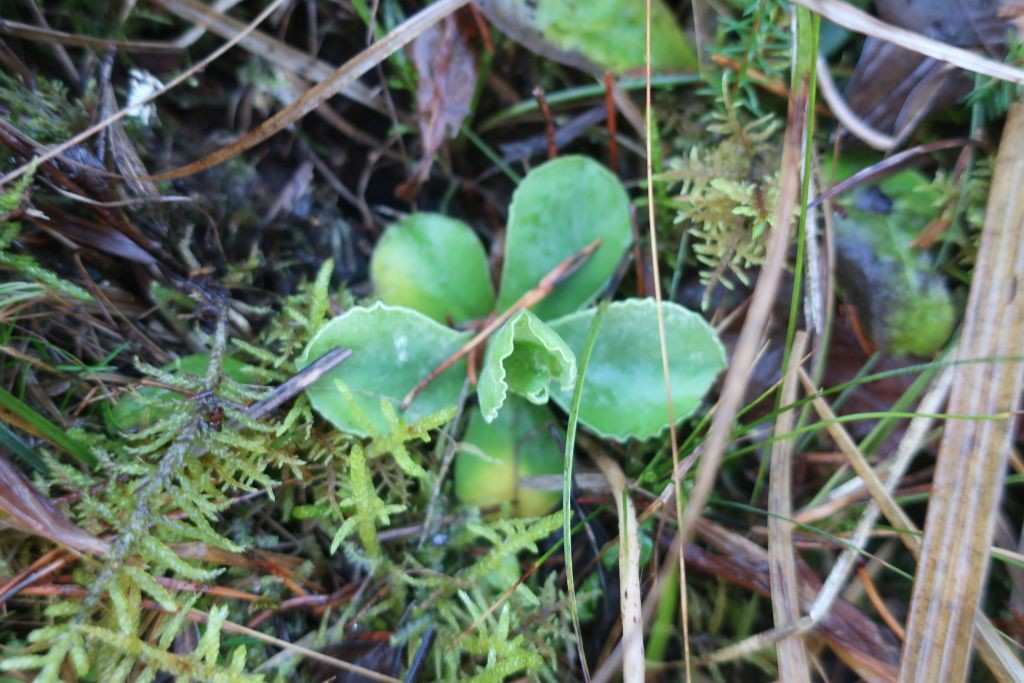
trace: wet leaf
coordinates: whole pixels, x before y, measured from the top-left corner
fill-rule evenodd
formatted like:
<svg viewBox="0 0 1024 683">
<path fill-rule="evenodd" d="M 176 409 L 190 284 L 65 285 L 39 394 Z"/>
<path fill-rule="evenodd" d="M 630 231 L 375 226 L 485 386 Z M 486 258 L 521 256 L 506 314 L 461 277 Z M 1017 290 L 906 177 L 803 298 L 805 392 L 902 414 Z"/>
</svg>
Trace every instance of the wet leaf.
<svg viewBox="0 0 1024 683">
<path fill-rule="evenodd" d="M 837 277 L 846 299 L 855 305 L 863 331 L 879 349 L 896 355 L 909 354 L 926 357 L 941 349 L 952 333 L 957 317 L 951 294 L 942 275 L 935 271 L 928 253 L 909 246 L 921 224 L 907 224 L 907 213 L 877 214 L 850 209 L 845 217 L 837 214 L 835 222 L 837 257 Z"/>
<path fill-rule="evenodd" d="M 536 516 L 548 512 L 560 499 L 559 492 L 544 492 L 518 488 L 519 477 L 561 473 L 562 469 L 562 455 L 558 443 L 547 428 L 556 422 L 549 408 L 532 404 L 515 396 L 509 396 L 507 403 L 494 421 L 488 423 L 480 413 L 473 412 L 463 439 L 463 447 L 457 452 L 455 464 L 455 488 L 457 497 L 465 503 L 480 506 L 492 506 L 508 501 L 513 502 L 516 514 L 524 516 Z"/>
<path fill-rule="evenodd" d="M 469 13 L 462 12 L 449 15 L 416 38 L 411 45 L 411 56 L 418 75 L 417 96 L 417 119 L 419 125 L 423 157 L 411 176 L 395 193 L 404 200 L 414 200 L 433 163 L 433 158 L 446 139 L 456 137 L 466 116 L 470 114 L 477 81 L 477 56 L 467 40 L 475 31 L 475 25 Z"/>
<path fill-rule="evenodd" d="M 498 309 L 505 310 L 561 262 L 600 238 L 601 246 L 581 269 L 556 287 L 548 297 L 532 308 L 543 321 L 569 313 L 595 298 L 610 280 L 631 241 L 631 233 L 628 196 L 617 178 L 597 162 L 581 156 L 566 156 L 545 163 L 528 174 L 514 193 L 509 213 L 505 261 L 499 290 Z"/>
<path fill-rule="evenodd" d="M 611 303 L 599 331 L 587 371 L 579 413 L 579 420 L 590 429 L 604 437 L 620 440 L 631 438 L 643 439 L 655 436 L 668 426 L 668 420 L 655 303 L 653 299 L 631 299 Z M 725 352 L 714 331 L 700 315 L 673 303 L 665 302 L 662 307 L 668 344 L 672 400 L 675 419 L 682 420 L 693 412 L 725 364 Z M 577 355 L 581 353 L 595 313 L 593 308 L 550 322 L 551 328 L 561 335 Z M 571 404 L 572 391 L 552 391 L 553 399 L 565 409 Z"/>
<path fill-rule="evenodd" d="M 485 420 L 493 422 L 509 392 L 520 395 L 535 404 L 542 405 L 548 402 L 550 385 L 554 380 L 565 390 L 571 388 L 576 376 L 576 357 L 564 340 L 536 316 L 527 310 L 520 310 L 494 334 L 487 349 L 477 388 L 480 408 Z"/>
<path fill-rule="evenodd" d="M 304 367 L 334 348 L 350 348 L 353 352 L 351 358 L 310 386 L 306 391 L 316 411 L 341 430 L 359 436 L 386 435 L 392 428 L 385 410 L 396 412 L 400 401 L 415 384 L 466 342 L 470 333 L 461 333 L 444 326 L 413 310 L 388 306 L 379 303 L 369 307 L 354 308 L 331 321 L 314 337 L 298 360 L 299 368 Z M 457 402 L 465 373 L 465 361 L 460 361 L 444 372 L 420 393 L 401 417 L 411 423 Z M 391 408 L 383 408 L 382 404 L 390 404 Z"/>
<path fill-rule="evenodd" d="M 645 4 L 634 0 L 538 0 L 532 3 L 521 0 L 478 0 L 477 4 L 487 17 L 512 38 L 547 58 L 591 71 L 609 70 L 618 73 L 643 67 L 645 63 Z M 696 53 L 672 13 L 662 1 L 656 0 L 652 3 L 652 65 L 654 69 L 696 70 L 697 65 Z"/>
<path fill-rule="evenodd" d="M 414 213 L 389 228 L 377 244 L 370 264 L 371 276 L 376 294 L 385 304 L 409 307 L 439 322 L 450 320 L 456 324 L 486 315 L 493 309 L 495 296 L 488 272 L 487 258 L 480 240 L 466 223 L 438 214 Z"/>
</svg>

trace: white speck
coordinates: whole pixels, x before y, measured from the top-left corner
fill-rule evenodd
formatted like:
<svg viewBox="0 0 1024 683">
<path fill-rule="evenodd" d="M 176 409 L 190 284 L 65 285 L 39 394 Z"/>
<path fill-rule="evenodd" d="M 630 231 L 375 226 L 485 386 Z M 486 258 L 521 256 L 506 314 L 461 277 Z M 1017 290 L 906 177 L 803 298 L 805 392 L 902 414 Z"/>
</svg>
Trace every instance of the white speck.
<svg viewBox="0 0 1024 683">
<path fill-rule="evenodd" d="M 394 337 L 394 345 L 397 355 L 397 359 L 399 363 L 405 363 L 408 358 L 407 348 L 408 342 L 406 335 L 398 335 Z"/>
<path fill-rule="evenodd" d="M 128 107 L 137 104 L 148 98 L 163 87 L 163 83 L 153 75 L 148 72 L 132 68 L 129 72 L 130 80 L 130 87 L 128 99 Z M 149 126 L 155 117 L 156 109 L 151 103 L 137 108 L 128 115 L 137 119 L 142 125 Z"/>
</svg>

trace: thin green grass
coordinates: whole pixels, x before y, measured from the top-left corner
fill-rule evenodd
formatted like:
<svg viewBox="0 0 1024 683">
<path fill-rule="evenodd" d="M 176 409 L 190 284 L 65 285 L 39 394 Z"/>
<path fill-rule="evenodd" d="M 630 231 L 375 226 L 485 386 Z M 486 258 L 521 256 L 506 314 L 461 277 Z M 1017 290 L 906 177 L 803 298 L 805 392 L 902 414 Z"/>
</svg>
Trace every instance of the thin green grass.
<svg viewBox="0 0 1024 683">
<path fill-rule="evenodd" d="M 576 384 L 574 388 L 566 432 L 563 472 L 562 508 L 563 526 L 563 547 L 571 614 L 585 680 L 590 678 L 589 670 L 583 648 L 582 632 L 580 626 L 573 568 L 571 509 L 572 486 L 575 440 L 578 423 L 578 416 L 586 372 L 596 341 L 598 331 L 608 308 L 608 303 L 606 299 L 600 303 L 589 332 L 579 364 Z"/>
</svg>

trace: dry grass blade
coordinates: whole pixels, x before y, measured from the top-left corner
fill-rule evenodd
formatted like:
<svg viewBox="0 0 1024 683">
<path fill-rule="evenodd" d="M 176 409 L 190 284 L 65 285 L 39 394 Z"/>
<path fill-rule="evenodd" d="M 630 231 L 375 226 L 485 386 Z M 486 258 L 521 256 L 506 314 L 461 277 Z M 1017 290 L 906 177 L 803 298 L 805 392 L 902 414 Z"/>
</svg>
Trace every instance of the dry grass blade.
<svg viewBox="0 0 1024 683">
<path fill-rule="evenodd" d="M 279 67 L 313 83 L 318 83 L 330 79 L 336 71 L 334 66 L 301 51 L 260 31 L 251 31 L 239 42 L 239 46 Z M 158 4 L 167 11 L 187 21 L 193 22 L 222 37 L 228 39 L 245 30 L 243 23 L 194 0 L 156 0 Z M 376 111 L 387 112 L 385 108 L 364 85 L 355 81 L 339 93 Z"/>
<path fill-rule="evenodd" d="M 970 657 L 972 629 L 986 578 L 995 519 L 1014 430 L 1014 418 L 977 421 L 948 421 L 939 452 L 918 568 L 916 572 L 901 681 L 934 680 L 957 682 L 966 679 Z M 1010 110 L 1000 147 L 958 354 L 961 359 L 1016 356 L 1024 345 L 1024 309 L 1018 296 L 1017 277 L 1024 268 L 1024 209 L 1019 190 L 1024 181 L 1024 105 L 1017 103 Z M 1024 381 L 1024 363 L 967 363 L 957 366 L 948 411 L 953 414 L 998 416 L 1015 413 Z"/>
<path fill-rule="evenodd" d="M 812 199 L 809 204 L 809 208 L 813 208 L 841 194 L 865 185 L 878 182 L 901 170 L 925 163 L 930 155 L 943 150 L 957 149 L 980 144 L 978 141 L 967 138 L 954 138 L 946 140 L 940 140 L 924 144 L 898 152 L 859 171 L 830 187 Z"/>
<path fill-rule="evenodd" d="M 873 149 L 887 151 L 897 146 L 897 140 L 893 137 L 875 129 L 854 112 L 846 102 L 832 78 L 829 66 L 824 57 L 819 54 L 817 65 L 820 91 L 840 124 L 861 141 Z"/>
<path fill-rule="evenodd" d="M 884 22 L 840 0 L 793 0 L 793 4 L 801 6 L 831 21 L 852 31 L 884 40 L 909 50 L 969 71 L 1024 85 L 1024 70 L 1000 63 L 969 51 Z"/>
<path fill-rule="evenodd" d="M 21 23 L 0 18 L 0 34 L 10 35 L 23 39 L 55 44 L 86 47 L 102 50 L 114 48 L 122 52 L 161 53 L 178 53 L 183 49 L 174 43 L 139 40 L 117 40 L 98 38 L 69 33 L 57 30 Z"/>
<path fill-rule="evenodd" d="M 923 442 L 934 421 L 930 415 L 939 411 L 946 402 L 952 378 L 952 369 L 947 369 L 935 381 L 918 406 L 919 416 L 914 418 L 908 426 L 891 460 L 884 488 L 885 499 L 889 500 Z M 843 553 L 834 564 L 822 589 L 809 611 L 809 615 L 816 624 L 826 614 L 846 583 L 877 522 L 881 509 L 877 501 L 873 500 L 866 508 Z M 807 392 L 813 395 L 816 391 L 810 377 L 801 368 L 800 377 Z M 831 410 L 823 400 L 819 407 L 819 415 L 831 415 Z M 831 421 L 831 416 L 824 419 Z"/>
<path fill-rule="evenodd" d="M 792 502 L 792 455 L 795 443 L 793 437 L 776 440 L 772 448 L 768 498 L 769 566 L 773 616 L 777 627 L 796 622 L 800 616 L 800 609 L 795 551 L 793 543 Z M 809 661 L 803 639 L 798 634 L 780 641 L 777 648 L 779 672 L 781 680 L 810 683 Z M 795 403 L 798 383 L 797 374 L 807 342 L 807 334 L 801 331 L 795 335 L 789 358 L 790 362 L 780 398 L 783 406 Z M 780 412 L 775 425 L 775 435 L 791 434 L 795 420 L 794 409 Z"/>
<path fill-rule="evenodd" d="M 773 226 L 763 266 L 757 281 L 748 312 L 725 376 L 719 403 L 706 440 L 695 483 L 680 525 L 679 544 L 686 543 L 710 496 L 728 443 L 733 424 L 752 374 L 755 358 L 772 309 L 785 267 L 791 229 L 802 178 L 804 141 L 808 123 L 808 105 L 810 97 L 810 78 L 803 78 L 790 94 L 783 147 L 779 192 Z"/>
<path fill-rule="evenodd" d="M 623 653 L 622 662 L 623 680 L 627 683 L 642 683 L 645 679 L 644 646 L 640 575 L 640 548 L 636 510 L 628 494 L 626 477 L 618 463 L 600 449 L 591 447 L 590 454 L 608 481 L 615 499 L 619 521 L 619 563 L 620 601 Z"/>
<path fill-rule="evenodd" d="M 782 639 L 814 630 L 828 631 L 830 623 L 841 622 L 833 608 L 838 603 L 840 613 L 847 609 L 840 599 L 840 595 L 877 522 L 880 506 L 874 502 L 868 506 L 842 554 L 834 564 L 826 580 L 812 601 L 802 599 L 801 603 L 808 615 L 793 623 L 785 623 L 729 646 L 711 656 L 714 661 L 728 661 L 761 649 Z M 888 502 L 886 506 L 892 526 L 904 526 L 911 523 L 890 498 L 901 480 L 915 453 L 919 450 L 934 419 L 927 415 L 940 411 L 947 398 L 952 371 L 948 370 L 939 377 L 919 404 L 918 410 L 922 415 L 913 419 L 896 450 L 883 490 L 876 490 L 877 497 Z M 801 366 L 797 372 L 807 394 L 813 396 L 813 404 L 821 418 L 834 426 L 832 437 L 843 446 L 849 460 L 867 467 L 865 459 L 839 424 L 834 423 L 835 415 L 824 400 L 816 396 L 818 392 L 806 371 Z M 897 674 L 896 666 L 890 668 L 858 654 L 856 648 L 838 639 L 830 643 L 850 665 L 868 680 L 895 681 Z M 902 538 L 912 551 L 916 550 L 916 538 L 908 535 Z"/>
<path fill-rule="evenodd" d="M 653 149 L 652 60 L 652 13 L 651 0 L 646 0 L 645 15 L 645 59 L 646 63 L 645 104 L 645 121 L 644 136 L 645 140 L 649 237 L 653 280 L 656 305 L 658 334 L 669 431 L 669 440 L 673 465 L 672 474 L 672 484 L 677 520 L 683 516 L 683 506 L 680 494 L 681 489 L 678 439 L 676 431 L 667 343 L 662 303 L 661 279 L 659 265 L 653 171 L 654 153 Z M 670 562 L 678 562 L 679 578 L 680 619 L 682 627 L 685 680 L 691 681 L 691 658 L 689 638 L 689 621 L 685 562 L 681 559 L 682 545 L 678 547 L 679 558 L 673 558 Z"/>
<path fill-rule="evenodd" d="M 313 660 L 352 674 L 355 680 L 362 678 L 383 683 L 401 683 L 400 679 L 377 672 L 355 664 L 326 655 L 316 650 L 280 639 L 231 621 L 224 621 L 222 627 L 224 632 L 242 635 L 280 648 L 285 651 Z M 206 623 L 209 618 L 207 613 L 194 609 L 189 611 L 189 620 L 198 623 Z"/>
<path fill-rule="evenodd" d="M 328 79 L 317 84 L 296 101 L 259 125 L 240 139 L 196 161 L 174 170 L 158 174 L 152 178 L 157 181 L 185 177 L 223 163 L 264 141 L 306 115 L 335 95 L 349 87 L 365 74 L 444 17 L 467 4 L 470 0 L 439 0 L 412 16 L 388 34 L 334 71 Z"/>
<path fill-rule="evenodd" d="M 918 417 L 913 421 L 897 451 L 897 456 L 883 485 L 843 426 L 836 421 L 835 414 L 823 399 L 817 397 L 811 402 L 817 413 L 826 423 L 826 428 L 864 484 L 878 509 L 882 511 L 890 525 L 905 532 L 898 537 L 916 557 L 920 551 L 920 542 L 914 534 L 918 528 L 892 497 L 907 467 L 913 454 L 928 428 L 930 418 Z M 979 651 L 992 674 L 1000 681 L 1024 681 L 1024 667 L 986 617 L 978 612 L 975 622 L 975 629 L 979 639 Z M 848 574 L 854 558 L 844 555 L 836 564 L 825 585 L 809 611 L 810 621 L 816 623 L 826 615 Z M 939 408 L 953 372 L 948 369 L 949 378 L 940 379 L 920 404 L 919 412 L 929 413 Z M 863 545 L 874 524 L 874 514 L 869 507 L 851 541 L 850 552 Z M 801 371 L 801 378 L 809 394 L 814 391 L 810 378 Z"/>
<path fill-rule="evenodd" d="M 892 683 L 896 679 L 899 654 L 898 644 L 892 636 L 852 604 L 840 598 L 833 607 L 814 628 L 814 636 L 820 638 L 865 681 Z M 701 518 L 696 524 L 696 532 L 704 542 L 720 554 L 712 556 L 695 544 L 686 547 L 687 563 L 765 595 L 770 595 L 770 580 L 768 576 L 768 553 L 764 548 L 743 537 Z M 701 663 L 723 662 L 745 656 L 770 647 L 782 638 L 805 632 L 810 627 L 805 616 L 799 621 L 756 635 L 700 658 Z M 815 574 L 802 565 L 798 574 L 798 596 L 802 609 L 807 610 L 822 586 Z"/>
</svg>

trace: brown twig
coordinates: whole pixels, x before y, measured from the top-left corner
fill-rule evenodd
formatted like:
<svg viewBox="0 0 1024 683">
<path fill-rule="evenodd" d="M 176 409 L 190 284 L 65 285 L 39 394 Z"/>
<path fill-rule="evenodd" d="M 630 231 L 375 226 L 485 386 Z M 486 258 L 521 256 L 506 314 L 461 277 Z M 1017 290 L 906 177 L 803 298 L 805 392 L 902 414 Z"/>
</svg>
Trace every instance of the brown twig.
<svg viewBox="0 0 1024 683">
<path fill-rule="evenodd" d="M 553 118 L 543 90 L 540 86 L 536 86 L 531 93 L 537 101 L 545 122 L 545 134 L 547 142 L 547 151 L 549 160 L 557 157 L 557 145 L 555 137 L 555 128 Z"/>
<path fill-rule="evenodd" d="M 287 401 L 294 397 L 352 355 L 352 350 L 345 348 L 335 348 L 325 354 L 308 366 L 273 390 L 270 395 L 253 404 L 245 411 L 247 416 L 255 420 L 261 419 Z"/>
<path fill-rule="evenodd" d="M 613 93 L 614 82 L 612 73 L 609 71 L 605 71 L 604 75 L 606 120 L 609 138 L 608 157 L 608 164 L 613 173 L 618 174 L 618 152 L 617 129 L 617 110 L 615 104 Z"/>
<path fill-rule="evenodd" d="M 561 262 L 538 282 L 537 286 L 523 294 L 515 303 L 485 326 L 482 330 L 461 348 L 441 363 L 410 390 L 402 400 L 399 409 L 403 413 L 419 393 L 437 377 L 480 345 L 513 315 L 521 309 L 531 307 L 549 295 L 553 288 L 569 277 L 585 264 L 602 243 L 599 237 L 582 249 Z"/>
<path fill-rule="evenodd" d="M 905 632 L 902 626 L 890 611 L 882 598 L 867 569 L 864 565 L 859 565 L 856 569 L 857 575 L 861 583 L 870 602 L 885 624 L 901 642 L 905 641 Z"/>
</svg>

